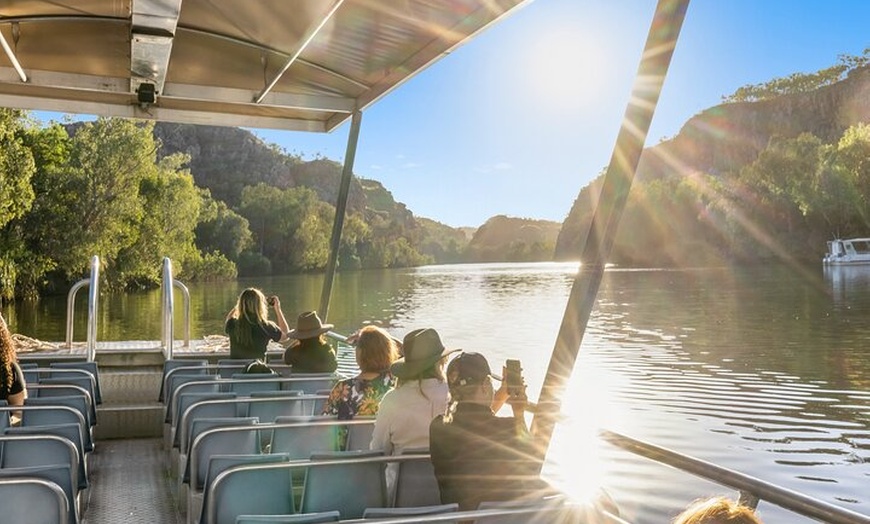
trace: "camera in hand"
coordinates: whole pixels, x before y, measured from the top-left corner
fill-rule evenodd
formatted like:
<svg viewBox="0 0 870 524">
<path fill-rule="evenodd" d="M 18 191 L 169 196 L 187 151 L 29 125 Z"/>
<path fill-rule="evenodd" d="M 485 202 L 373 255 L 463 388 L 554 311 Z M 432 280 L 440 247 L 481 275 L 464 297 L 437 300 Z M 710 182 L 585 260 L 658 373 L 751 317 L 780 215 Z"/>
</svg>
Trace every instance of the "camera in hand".
<svg viewBox="0 0 870 524">
<path fill-rule="evenodd" d="M 269 306 L 274 306 L 275 304 L 276 299 L 274 296 L 270 296 L 269 298 L 268 296 L 267 302 Z"/>
<path fill-rule="evenodd" d="M 511 359 L 506 359 L 505 374 L 504 380 L 507 387 L 508 394 L 512 396 L 522 394 L 523 390 L 523 383 L 521 362 L 519 360 Z"/>
</svg>

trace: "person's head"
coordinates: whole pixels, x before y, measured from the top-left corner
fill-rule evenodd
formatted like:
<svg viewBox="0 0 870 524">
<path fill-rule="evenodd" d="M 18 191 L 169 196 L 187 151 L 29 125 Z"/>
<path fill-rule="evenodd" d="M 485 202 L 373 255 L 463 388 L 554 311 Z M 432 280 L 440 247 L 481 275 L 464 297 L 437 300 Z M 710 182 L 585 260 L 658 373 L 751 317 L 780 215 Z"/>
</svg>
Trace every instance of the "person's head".
<svg viewBox="0 0 870 524">
<path fill-rule="evenodd" d="M 267 303 L 264 295 L 259 289 L 253 288 L 247 288 L 240 294 L 237 305 L 237 311 L 239 319 L 243 318 L 252 324 L 262 324 L 268 317 Z"/>
<path fill-rule="evenodd" d="M 482 354 L 474 352 L 461 352 L 451 360 L 447 367 L 446 376 L 452 403 L 465 402 L 473 402 L 487 405 L 491 404 L 495 390 L 491 379 L 502 380 L 499 376 L 493 374 L 487 360 Z"/>
<path fill-rule="evenodd" d="M 390 370 L 398 379 L 400 385 L 410 381 L 434 378 L 444 381 L 444 366 L 447 356 L 459 350 L 455 349 L 449 350 L 444 347 L 437 332 L 430 328 L 412 330 L 403 339 L 404 356 L 393 363 Z"/>
<path fill-rule="evenodd" d="M 322 339 L 323 335 L 333 328 L 334 324 L 323 324 L 316 311 L 308 311 L 300 314 L 297 320 L 296 328 L 291 330 L 287 334 L 288 338 L 295 339 L 302 341 L 310 339 Z"/>
<path fill-rule="evenodd" d="M 756 516 L 752 510 L 725 497 L 715 497 L 695 501 L 689 506 L 675 519 L 673 524 L 762 524 L 761 520 Z"/>
<path fill-rule="evenodd" d="M 355 345 L 356 362 L 362 372 L 380 373 L 389 370 L 391 365 L 398 357 L 397 345 L 390 335 L 384 330 L 376 326 L 369 325 L 362 328 L 358 334 Z"/>
</svg>

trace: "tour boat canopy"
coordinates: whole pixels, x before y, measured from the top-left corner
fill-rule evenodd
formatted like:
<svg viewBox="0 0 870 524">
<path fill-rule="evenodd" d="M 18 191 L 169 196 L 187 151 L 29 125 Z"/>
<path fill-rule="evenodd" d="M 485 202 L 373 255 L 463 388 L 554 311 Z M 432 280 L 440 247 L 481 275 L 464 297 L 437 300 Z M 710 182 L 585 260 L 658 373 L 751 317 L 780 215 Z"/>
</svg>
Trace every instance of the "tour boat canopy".
<svg viewBox="0 0 870 524">
<path fill-rule="evenodd" d="M 328 132 L 484 29 L 528 0 L 399 0 L 18 0 L 0 4 L 0 106 L 186 123 Z"/>
</svg>

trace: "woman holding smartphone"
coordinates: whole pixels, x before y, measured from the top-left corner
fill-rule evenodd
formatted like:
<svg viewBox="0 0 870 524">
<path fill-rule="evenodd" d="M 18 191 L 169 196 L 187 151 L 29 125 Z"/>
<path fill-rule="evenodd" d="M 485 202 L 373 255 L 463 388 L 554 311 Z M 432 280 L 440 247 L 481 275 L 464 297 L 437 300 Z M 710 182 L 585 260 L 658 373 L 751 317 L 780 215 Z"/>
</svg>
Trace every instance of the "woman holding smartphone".
<svg viewBox="0 0 870 524">
<path fill-rule="evenodd" d="M 247 288 L 240 294 L 237 304 L 231 309 L 226 318 L 225 330 L 230 340 L 230 358 L 237 359 L 264 359 L 269 341 L 279 342 L 286 338 L 288 330 L 288 326 L 280 305 L 280 301 L 276 295 L 271 296 L 267 299 L 259 289 L 253 288 Z M 272 307 L 278 323 L 268 320 L 268 306 Z"/>
</svg>

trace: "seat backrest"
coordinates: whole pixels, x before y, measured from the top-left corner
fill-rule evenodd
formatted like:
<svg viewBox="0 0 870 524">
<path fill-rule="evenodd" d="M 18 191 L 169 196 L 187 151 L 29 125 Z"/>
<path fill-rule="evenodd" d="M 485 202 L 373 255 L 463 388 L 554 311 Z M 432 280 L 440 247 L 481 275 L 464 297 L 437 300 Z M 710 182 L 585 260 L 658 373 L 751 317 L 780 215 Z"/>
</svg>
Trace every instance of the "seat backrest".
<svg viewBox="0 0 870 524">
<path fill-rule="evenodd" d="M 283 391 L 274 393 L 293 393 L 293 395 L 285 395 L 274 397 L 263 397 L 266 393 L 262 392 L 257 396 L 253 396 L 248 403 L 248 415 L 258 417 L 262 423 L 271 423 L 276 421 L 280 417 L 306 417 L 312 415 L 311 411 L 314 401 L 308 397 L 303 397 L 300 392 Z"/>
<path fill-rule="evenodd" d="M 93 404 L 96 404 L 96 391 L 95 378 L 89 374 L 86 376 L 76 373 L 66 373 L 62 371 L 57 371 L 47 378 L 41 378 L 39 384 L 42 385 L 73 385 L 78 386 L 86 390 Z"/>
<path fill-rule="evenodd" d="M 22 477 L 38 478 L 50 482 L 54 483 L 61 488 L 67 499 L 67 505 L 69 517 L 69 522 L 73 524 L 77 524 L 77 515 L 75 499 L 75 488 L 71 485 L 70 468 L 69 464 L 55 464 L 49 465 L 14 468 L 4 468 L 0 469 L 0 479 Z M 19 522 L 33 522 L 26 518 Z M 6 518 L 4 514 L 4 523 Z"/>
<path fill-rule="evenodd" d="M 234 392 L 241 396 L 250 396 L 252 392 L 273 392 L 281 390 L 281 382 L 275 379 L 282 378 L 276 374 L 266 373 L 235 373 L 231 375 L 232 379 L 244 380 L 244 382 L 234 382 L 230 383 L 230 391 Z"/>
<path fill-rule="evenodd" d="M 358 450 L 365 450 L 369 449 L 373 434 L 375 417 L 373 416 L 358 416 L 353 419 L 356 421 L 369 421 L 369 423 L 361 424 L 347 424 L 347 433 L 345 445 L 345 450 L 349 451 Z"/>
<path fill-rule="evenodd" d="M 28 390 L 34 397 L 43 398 L 50 398 L 62 396 L 85 396 L 88 407 L 89 415 L 86 421 L 96 421 L 96 407 L 93 401 L 93 395 L 87 388 L 74 384 L 59 382 L 55 382 L 59 379 L 42 379 L 42 381 L 33 386 L 29 386 Z"/>
<path fill-rule="evenodd" d="M 208 502 L 209 488 L 213 483 L 214 479 L 221 473 L 232 467 L 240 465 L 282 462 L 288 462 L 290 458 L 282 454 L 228 455 L 220 454 L 222 455 L 213 455 L 209 458 L 206 474 L 206 479 L 203 488 L 204 492 L 200 520 L 206 519 L 206 510 Z"/>
<path fill-rule="evenodd" d="M 213 401 L 204 400 L 193 405 L 188 409 L 179 425 L 178 430 L 181 434 L 179 441 L 179 452 L 185 454 L 189 452 L 190 445 L 197 435 L 212 427 L 236 425 L 247 425 L 247 422 L 232 422 L 232 419 L 245 419 L 250 417 L 238 417 L 238 399 L 226 399 Z"/>
<path fill-rule="evenodd" d="M 25 399 L 25 405 L 41 405 L 45 406 L 60 405 L 70 407 L 80 412 L 89 426 L 94 426 L 97 422 L 92 419 L 88 403 L 88 398 L 84 395 L 62 395 L 64 396 L 46 397 L 35 397 Z"/>
<path fill-rule="evenodd" d="M 181 449 L 186 453 L 189 442 L 188 438 L 191 423 L 194 418 L 201 417 L 224 417 L 228 418 L 245 415 L 240 413 L 239 405 L 231 402 L 221 403 L 215 406 L 214 403 L 201 404 L 206 401 L 213 400 L 230 401 L 236 399 L 237 394 L 226 392 L 208 393 L 183 393 L 178 396 L 178 408 L 173 427 L 173 447 L 179 448 L 184 440 L 185 446 Z M 191 410 L 194 406 L 197 410 Z"/>
<path fill-rule="evenodd" d="M 57 464 L 70 464 L 71 483 L 79 489 L 87 489 L 87 479 L 83 477 L 80 479 L 78 452 L 73 442 L 66 438 L 57 435 L 47 434 L 37 434 L 33 435 L 6 435 L 0 436 L 0 446 L 2 446 L 2 460 L 0 460 L 0 468 L 7 468 L 37 466 Z"/>
<path fill-rule="evenodd" d="M 79 362 L 56 362 L 50 364 L 50 368 L 78 370 L 83 370 L 88 372 L 94 377 L 94 401 L 97 405 L 102 404 L 102 399 L 99 369 L 96 361 L 81 361 Z"/>
<path fill-rule="evenodd" d="M 303 490 L 300 511 L 306 513 L 338 510 L 343 519 L 361 518 L 367 507 L 386 507 L 388 502 L 384 462 L 366 462 L 358 461 L 344 462 L 339 459 L 382 456 L 378 450 L 368 452 L 339 452 L 312 455 L 311 460 L 321 460 L 338 459 L 334 465 L 323 465 L 307 468 Z M 336 497 L 335 493 L 342 493 L 341 497 Z"/>
<path fill-rule="evenodd" d="M 56 425 L 17 427 L 10 427 L 5 430 L 5 435 L 56 435 L 64 438 L 73 443 L 78 454 L 78 485 L 80 489 L 87 487 L 87 477 L 85 457 L 85 452 L 82 440 L 81 429 L 79 424 L 56 424 Z"/>
<path fill-rule="evenodd" d="M 403 517 L 420 516 L 440 514 L 457 512 L 459 508 L 457 503 L 452 503 L 448 504 L 441 504 L 412 507 L 395 507 L 373 508 L 365 508 L 363 515 L 363 519 L 389 518 L 392 517 Z M 446 521 L 454 523 L 457 521 Z"/>
<path fill-rule="evenodd" d="M 88 452 L 93 451 L 93 441 L 90 427 L 85 418 L 77 409 L 63 405 L 53 405 L 39 406 L 31 404 L 29 405 L 25 404 L 21 410 L 22 415 L 21 422 L 21 427 L 27 427 L 36 426 L 76 424 L 79 428 L 80 437 L 83 451 Z"/>
<path fill-rule="evenodd" d="M 317 394 L 321 391 L 327 390 L 327 394 L 331 390 L 335 384 L 341 377 L 335 374 L 313 373 L 308 374 L 304 373 L 292 373 L 290 377 L 292 381 L 284 382 L 283 389 L 301 390 L 306 394 Z"/>
<path fill-rule="evenodd" d="M 233 374 L 235 374 L 243 372 L 247 365 L 251 363 L 255 359 L 218 359 L 218 373 L 221 378 L 231 378 Z"/>
<path fill-rule="evenodd" d="M 13 478 L 0 478 L 0 513 L 6 522 L 40 524 L 69 524 L 69 503 L 63 490 L 58 484 L 41 478 L 30 476 L 21 476 Z"/>
<path fill-rule="evenodd" d="M 249 514 L 281 515 L 294 513 L 295 509 L 292 495 L 293 489 L 290 470 L 286 468 L 254 469 L 249 464 L 232 467 L 217 475 L 207 494 L 206 518 L 201 520 L 201 524 L 234 524 L 238 515 Z"/>
<path fill-rule="evenodd" d="M 331 420 L 331 417 L 301 417 L 279 417 L 275 418 L 275 424 L 303 424 L 289 427 L 276 427 L 272 430 L 271 453 L 287 453 L 291 459 L 308 459 L 313 453 L 340 451 L 340 440 L 338 436 L 341 426 L 317 425 L 307 423 L 320 421 Z"/>
<path fill-rule="evenodd" d="M 394 507 L 414 507 L 439 505 L 441 502 L 440 491 L 431 461 L 427 456 L 423 456 L 419 460 L 398 462 L 395 489 Z M 414 453 L 402 453 L 406 454 L 416 454 Z"/>
<path fill-rule="evenodd" d="M 208 361 L 203 359 L 171 359 L 164 362 L 160 389 L 158 397 L 158 402 L 164 402 L 168 399 L 168 395 L 166 395 L 167 379 L 171 374 L 189 374 L 187 375 L 199 374 L 203 375 L 207 373 L 206 368 Z M 190 369 L 185 369 L 182 371 L 174 371 L 180 368 L 197 368 L 202 367 L 202 370 Z"/>
<path fill-rule="evenodd" d="M 223 425 L 206 429 L 191 439 L 192 444 L 183 476 L 183 482 L 189 482 L 192 490 L 200 491 L 205 481 L 205 476 L 210 456 L 224 454 L 256 454 L 260 452 L 259 441 L 259 431 L 256 427 L 257 419 L 245 418 L 228 419 L 229 425 Z M 238 426 L 251 426 L 248 428 L 242 428 Z"/>
<path fill-rule="evenodd" d="M 498 516 L 478 517 L 473 524 L 524 524 L 530 522 L 543 522 L 565 524 L 582 521 L 576 517 L 580 508 L 575 505 L 566 505 L 564 497 L 548 499 L 497 501 L 483 501 L 479 504 L 478 509 L 524 510 L 524 512 Z"/>
<path fill-rule="evenodd" d="M 166 403 L 166 414 L 164 422 L 171 424 L 177 411 L 177 406 L 179 395 L 186 393 L 215 393 L 220 391 L 220 387 L 217 381 L 219 376 L 204 374 L 199 375 L 193 374 L 178 374 L 169 376 L 167 382 L 167 386 L 165 394 L 167 398 Z"/>
<path fill-rule="evenodd" d="M 323 512 L 303 514 L 281 515 L 241 515 L 236 518 L 235 524 L 319 524 L 340 521 L 340 514 L 337 510 L 336 511 Z"/>
</svg>

